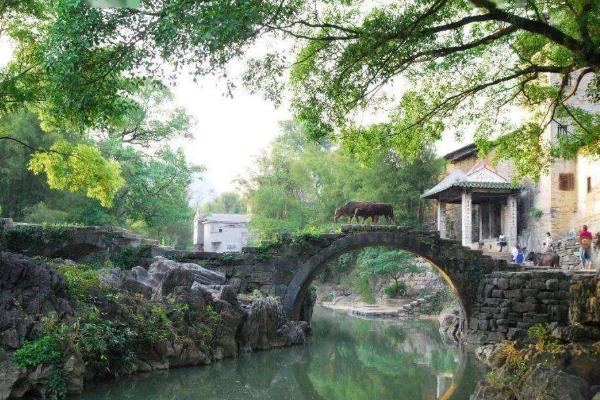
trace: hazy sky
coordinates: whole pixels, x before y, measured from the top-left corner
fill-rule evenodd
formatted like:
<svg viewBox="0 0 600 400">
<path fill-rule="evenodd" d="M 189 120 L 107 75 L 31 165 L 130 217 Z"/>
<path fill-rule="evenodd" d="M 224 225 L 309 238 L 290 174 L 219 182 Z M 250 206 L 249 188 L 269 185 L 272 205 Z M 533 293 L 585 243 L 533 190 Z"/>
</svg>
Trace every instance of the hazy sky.
<svg viewBox="0 0 600 400">
<path fill-rule="evenodd" d="M 252 163 L 254 156 L 267 147 L 269 143 L 279 132 L 279 122 L 290 118 L 288 107 L 284 105 L 278 108 L 258 95 L 252 95 L 242 88 L 237 89 L 232 98 L 224 96 L 223 87 L 218 85 L 218 80 L 213 77 L 207 77 L 195 83 L 188 75 L 182 75 L 173 91 L 180 106 L 184 106 L 195 119 L 194 139 L 183 146 L 189 161 L 206 166 L 205 181 L 215 194 L 235 188 L 231 181 L 244 173 Z M 203 197 L 210 197 L 206 192 Z"/>
</svg>

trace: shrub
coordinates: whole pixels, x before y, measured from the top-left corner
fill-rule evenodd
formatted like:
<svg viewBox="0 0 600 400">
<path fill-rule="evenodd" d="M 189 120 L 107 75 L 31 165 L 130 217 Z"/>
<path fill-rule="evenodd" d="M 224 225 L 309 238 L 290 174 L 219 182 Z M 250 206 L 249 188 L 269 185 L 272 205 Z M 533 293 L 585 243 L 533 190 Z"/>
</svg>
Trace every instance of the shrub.
<svg viewBox="0 0 600 400">
<path fill-rule="evenodd" d="M 364 302 L 371 304 L 375 303 L 376 300 L 371 287 L 367 278 L 358 277 L 355 281 L 355 288 L 360 296 Z"/>
<path fill-rule="evenodd" d="M 517 348 L 515 342 L 504 342 L 501 348 L 494 357 L 494 364 L 503 366 L 494 370 L 487 375 L 487 380 L 493 388 L 509 397 L 516 393 L 528 371 L 529 367 L 521 353 Z"/>
<path fill-rule="evenodd" d="M 56 363 L 62 360 L 63 356 L 63 352 L 61 348 L 61 344 L 57 335 L 48 335 L 32 341 L 27 342 L 13 354 L 13 359 L 16 365 L 23 367 L 33 367 L 42 364 L 49 364 Z"/>
<path fill-rule="evenodd" d="M 71 295 L 79 299 L 87 297 L 93 289 L 97 289 L 100 288 L 100 283 L 98 271 L 94 266 L 82 264 L 77 264 L 73 265 L 69 264 L 59 264 L 56 268 L 64 277 L 67 282 L 67 289 Z"/>
<path fill-rule="evenodd" d="M 333 292 L 330 292 L 325 295 L 324 300 L 328 302 L 332 302 L 335 298 L 335 296 Z"/>
<path fill-rule="evenodd" d="M 548 325 L 539 323 L 532 326 L 528 329 L 527 334 L 528 338 L 534 343 L 536 351 L 540 352 L 545 351 L 557 353 L 563 350 L 559 343 L 557 339 L 551 336 L 551 331 Z"/>
<path fill-rule="evenodd" d="M 398 296 L 402 297 L 406 296 L 407 292 L 407 287 L 405 282 L 399 282 L 398 284 L 394 283 L 391 284 L 385 288 L 384 287 L 384 292 L 387 297 L 393 298 Z"/>
</svg>

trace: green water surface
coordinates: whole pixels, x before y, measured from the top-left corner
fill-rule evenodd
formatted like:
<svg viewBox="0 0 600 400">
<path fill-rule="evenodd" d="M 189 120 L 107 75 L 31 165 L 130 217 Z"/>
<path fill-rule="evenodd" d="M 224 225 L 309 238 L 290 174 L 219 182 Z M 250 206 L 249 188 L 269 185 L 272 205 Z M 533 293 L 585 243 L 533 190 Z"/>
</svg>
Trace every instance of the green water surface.
<svg viewBox="0 0 600 400">
<path fill-rule="evenodd" d="M 455 347 L 444 344 L 439 336 L 437 322 L 425 320 L 401 321 L 359 319 L 317 307 L 312 321 L 313 333 L 308 345 L 242 355 L 239 359 L 225 360 L 207 367 L 186 368 L 135 376 L 114 382 L 104 383 L 88 390 L 76 399 L 87 400 L 129 399 L 134 400 L 200 400 L 225 399 L 230 400 L 265 399 L 282 400 L 286 399 L 361 400 L 414 400 L 445 399 L 468 400 L 477 381 L 485 371 L 472 357 Z"/>
</svg>

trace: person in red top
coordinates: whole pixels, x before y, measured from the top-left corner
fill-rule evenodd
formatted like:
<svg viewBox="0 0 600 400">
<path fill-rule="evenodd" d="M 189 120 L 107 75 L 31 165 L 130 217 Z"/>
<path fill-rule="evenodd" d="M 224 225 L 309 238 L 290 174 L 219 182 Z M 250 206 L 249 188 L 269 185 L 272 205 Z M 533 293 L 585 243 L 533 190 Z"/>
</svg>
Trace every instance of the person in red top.
<svg viewBox="0 0 600 400">
<path fill-rule="evenodd" d="M 588 229 L 587 225 L 583 225 L 583 229 L 579 232 L 580 248 L 580 255 L 583 269 L 591 269 L 592 265 L 592 238 L 593 238 L 592 234 Z"/>
</svg>

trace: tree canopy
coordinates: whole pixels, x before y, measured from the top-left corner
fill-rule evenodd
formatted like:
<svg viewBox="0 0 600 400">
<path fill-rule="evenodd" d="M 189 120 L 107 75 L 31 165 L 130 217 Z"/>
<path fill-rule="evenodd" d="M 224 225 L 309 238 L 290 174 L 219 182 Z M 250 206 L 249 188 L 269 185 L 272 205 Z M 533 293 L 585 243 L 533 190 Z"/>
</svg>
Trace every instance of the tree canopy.
<svg viewBox="0 0 600 400">
<path fill-rule="evenodd" d="M 186 162 L 183 152 L 160 146 L 150 153 L 117 139 L 105 138 L 92 143 L 84 149 L 94 149 L 94 157 L 99 157 L 119 165 L 120 188 L 111 196 L 111 208 L 104 207 L 100 199 L 86 197 L 84 192 L 77 190 L 58 191 L 49 186 L 44 177 L 33 174 L 27 167 L 31 150 L 12 141 L 0 141 L 0 153 L 10 156 L 0 158 L 0 203 L 2 207 L 2 215 L 27 222 L 54 224 L 58 223 L 96 225 L 112 224 L 127 227 L 148 236 L 160 239 L 163 243 L 184 246 L 191 241 L 191 223 L 193 212 L 188 203 L 188 189 L 193 175 L 201 172 L 202 168 L 190 165 Z M 0 127 L 11 132 L 11 137 L 37 148 L 48 148 L 60 135 L 44 132 L 35 113 L 19 112 L 0 119 Z M 96 173 L 102 170 L 94 165 L 83 165 L 80 169 Z M 52 156 L 53 153 L 39 152 L 34 155 L 32 161 L 37 161 L 39 157 Z M 68 145 L 76 148 L 82 144 L 81 139 L 72 139 Z M 71 184 L 70 180 L 58 180 L 58 184 Z M 61 165 L 63 161 L 59 161 L 54 165 Z M 72 153 L 69 157 L 79 156 Z"/>
<path fill-rule="evenodd" d="M 350 200 L 386 202 L 394 205 L 396 222 L 418 226 L 423 225 L 426 206 L 420 196 L 427 188 L 434 185 L 443 165 L 427 148 L 413 161 L 404 160 L 389 154 L 378 154 L 366 163 L 343 150 L 335 148 L 325 141 L 317 142 L 308 140 L 303 126 L 289 122 L 282 124 L 282 134 L 274 140 L 269 150 L 257 158 L 256 169 L 239 182 L 252 215 L 251 224 L 261 238 L 271 238 L 279 232 L 320 231 L 334 228 L 333 211 Z"/>
<path fill-rule="evenodd" d="M 294 51 L 272 49 L 255 59 L 248 60 L 244 83 L 278 101 L 285 83 L 292 93 L 292 104 L 296 117 L 305 123 L 307 134 L 314 138 L 334 137 L 359 155 L 374 149 L 393 149 L 402 156 L 417 157 L 419 149 L 440 139 L 443 131 L 461 132 L 474 125 L 478 144 L 485 152 L 496 147 L 498 157 L 515 159 L 520 173 L 536 176 L 555 157 L 571 157 L 580 150 L 599 155 L 600 119 L 569 101 L 585 82 L 588 98 L 597 102 L 600 97 L 600 2 L 590 0 L 411 0 L 387 3 L 359 0 L 308 1 L 296 0 L 246 2 L 171 0 L 144 0 L 138 9 L 93 9 L 85 0 L 6 0 L 0 7 L 1 34 L 14 42 L 14 59 L 0 71 L 0 114 L 25 106 L 39 111 L 45 129 L 67 129 L 77 132 L 118 125 L 132 109 L 140 108 L 135 93 L 149 80 L 168 78 L 175 68 L 185 68 L 199 75 L 219 71 L 227 78 L 227 62 L 244 54 L 260 37 L 290 38 Z M 543 141 L 540 134 L 553 119 L 573 127 L 572 133 L 554 142 Z M 384 122 L 364 126 L 358 122 L 363 111 L 375 108 L 391 112 Z M 511 117 L 516 106 L 529 112 L 524 120 L 514 121 Z M 548 73 L 558 78 L 549 81 Z M 536 157 L 521 157 L 528 152 Z"/>
<path fill-rule="evenodd" d="M 200 208 L 202 212 L 209 213 L 223 213 L 242 214 L 247 212 L 246 205 L 241 197 L 238 193 L 234 192 L 224 192 L 215 198 L 205 204 Z"/>
</svg>

